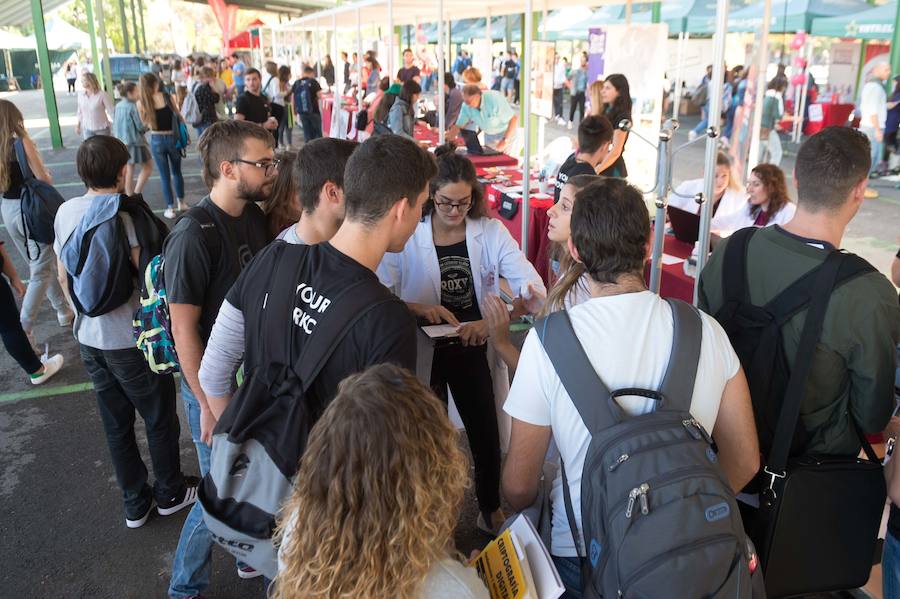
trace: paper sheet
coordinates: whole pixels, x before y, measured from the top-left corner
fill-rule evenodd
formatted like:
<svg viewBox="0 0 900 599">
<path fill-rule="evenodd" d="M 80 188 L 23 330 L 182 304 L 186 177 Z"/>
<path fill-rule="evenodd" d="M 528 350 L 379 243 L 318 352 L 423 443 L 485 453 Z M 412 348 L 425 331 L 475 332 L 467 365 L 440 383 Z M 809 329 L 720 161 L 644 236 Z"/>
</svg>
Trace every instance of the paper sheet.
<svg viewBox="0 0 900 599">
<path fill-rule="evenodd" d="M 685 261 L 684 259 L 673 256 L 667 254 L 663 254 L 661 259 L 664 265 L 670 265 L 679 264 Z"/>
</svg>

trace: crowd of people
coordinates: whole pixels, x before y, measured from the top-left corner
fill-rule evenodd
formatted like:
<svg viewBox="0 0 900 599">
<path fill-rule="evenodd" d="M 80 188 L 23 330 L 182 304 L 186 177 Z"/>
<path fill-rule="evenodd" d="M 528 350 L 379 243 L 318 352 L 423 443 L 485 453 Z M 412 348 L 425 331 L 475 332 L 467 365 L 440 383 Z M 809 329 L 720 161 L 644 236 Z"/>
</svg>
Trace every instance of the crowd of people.
<svg viewBox="0 0 900 599">
<path fill-rule="evenodd" d="M 63 356 L 39 356 L 32 330 L 45 295 L 63 326 L 73 325 L 81 360 L 92 381 L 129 529 L 144 526 L 153 513 L 167 517 L 190 508 L 176 542 L 168 596 L 202 597 L 210 583 L 210 555 L 216 543 L 232 550 L 240 578 L 264 577 L 272 597 L 488 597 L 475 571 L 456 555 L 452 542 L 465 489 L 473 484 L 478 506 L 475 526 L 495 536 L 512 514 L 543 500 L 544 491 L 552 505 L 548 549 L 566 587 L 566 597 L 579 598 L 605 547 L 584 532 L 597 524 L 586 468 L 595 431 L 584 417 L 546 342 L 563 313 L 596 378 L 613 391 L 608 400 L 622 420 L 654 413 L 682 331 L 674 306 L 646 288 L 650 219 L 641 192 L 627 182 L 623 153 L 628 138 L 615 124 L 632 117 L 629 83 L 621 74 L 587 85 L 584 55 L 572 69 L 562 57 L 554 72 L 554 113 L 565 124 L 580 110 L 576 150 L 559 168 L 547 234 L 554 245 L 549 286 L 500 221 L 487 216 L 484 190 L 471 160 L 450 143 L 431 152 L 419 145 L 414 132 L 417 101 L 434 73 L 404 51 L 397 77 L 383 76 L 375 53 L 366 53 L 362 73 L 342 54 L 343 73 L 326 57 L 321 68 L 328 87 L 344 89 L 356 81 L 368 95 L 363 142 L 322 138 L 317 69 L 307 64 L 295 80 L 288 65 L 265 64 L 265 76 L 238 56 L 210 65 L 196 61 L 187 74 L 180 63 L 122 84 L 116 106 L 91 73 L 82 74 L 77 171 L 87 191 L 64 202 L 54 217 L 54 242 L 35 242 L 22 225 L 22 185 L 31 176 L 51 184 L 19 110 L 0 99 L 0 189 L 4 189 L 2 220 L 32 272 L 26 289 L 1 243 L 0 332 L 8 350 L 33 383 L 41 385 L 63 367 Z M 799 199 L 791 202 L 784 173 L 774 164 L 759 164 L 739 191 L 729 157 L 718 155 L 712 228 L 718 237 L 707 267 L 700 273 L 696 377 L 688 390 L 687 440 L 709 440 L 708 455 L 730 496 L 750 490 L 765 461 L 765 422 L 728 310 L 736 300 L 763 307 L 828 260 L 863 202 L 873 157 L 880 156 L 865 133 L 833 126 L 810 138 L 799 148 L 794 174 Z M 799 417 L 804 432 L 800 454 L 858 455 L 857 432 L 898 434 L 892 419 L 900 324 L 900 304 L 890 281 L 872 268 L 832 290 Z M 518 119 L 510 104 L 518 90 L 519 64 L 513 51 L 496 61 L 491 83 L 463 52 L 443 79 L 450 139 L 465 129 L 484 131 L 486 145 L 509 150 L 517 143 Z M 154 349 L 152 357 L 135 345 L 136 312 L 162 294 L 169 321 L 155 331 L 169 342 Z M 187 198 L 181 173 L 185 133 L 195 128 L 206 195 Z M 171 228 L 129 199 L 145 187 L 154 160 Z M 744 250 L 746 298 L 734 299 L 728 284 L 736 231 L 756 230 Z M 103 311 L 85 309 L 84 295 L 105 297 L 113 262 L 132 275 L 123 297 Z M 900 511 L 892 506 L 883 575 L 900 589 Z M 455 331 L 453 342 L 436 344 L 426 372 L 418 368 L 423 324 L 447 324 Z M 179 452 L 178 388 L 202 479 L 184 473 Z M 782 325 L 785 360 L 796 361 L 804 314 L 795 314 Z M 474 475 L 446 413 L 451 396 L 465 427 Z M 135 441 L 135 410 L 145 422 L 154 483 Z M 525 316 L 538 318 L 520 348 L 510 338 L 510 321 Z M 265 490 L 257 507 L 238 499 L 242 490 L 229 476 Z M 700 181 L 685 181 L 675 194 L 684 209 L 697 211 L 692 198 Z M 155 349 L 168 350 L 182 376 L 160 367 Z M 297 115 L 306 143 L 295 149 L 290 135 Z M 100 247 L 114 261 L 80 256 L 84 247 Z M 752 536 L 754 510 L 742 505 L 744 525 Z M 637 451 L 607 466 L 643 463 Z M 556 469 L 549 488 L 540 484 L 548 462 Z M 562 112 L 563 89 L 573 99 L 568 120 Z M 740 554 L 738 566 L 752 571 L 753 556 Z M 900 284 L 900 253 L 895 261 L 894 284 Z M 647 515 L 647 488 L 637 519 Z M 12 292 L 25 297 L 20 312 Z M 703 573 L 714 584 L 722 573 Z"/>
</svg>

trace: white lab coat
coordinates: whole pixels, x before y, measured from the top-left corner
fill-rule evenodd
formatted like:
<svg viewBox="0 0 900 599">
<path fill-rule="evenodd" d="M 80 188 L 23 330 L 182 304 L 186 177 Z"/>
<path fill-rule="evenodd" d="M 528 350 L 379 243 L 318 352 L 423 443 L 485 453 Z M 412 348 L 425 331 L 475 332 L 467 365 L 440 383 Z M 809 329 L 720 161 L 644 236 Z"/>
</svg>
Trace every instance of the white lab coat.
<svg viewBox="0 0 900 599">
<path fill-rule="evenodd" d="M 704 179 L 694 179 L 682 182 L 668 197 L 668 204 L 675 207 L 695 214 L 699 213 L 699 206 L 694 199 L 697 194 L 704 191 Z M 736 190 L 727 188 L 711 221 L 711 230 L 715 232 L 720 231 L 722 222 L 726 222 L 729 216 L 745 208 L 747 203 L 747 194 L 743 191 Z"/>
<path fill-rule="evenodd" d="M 497 265 L 498 274 L 508 282 L 514 296 L 523 296 L 530 284 L 536 292 L 546 294 L 546 289 L 541 278 L 504 225 L 499 220 L 485 217 L 466 220 L 466 241 L 473 278 L 476 300 L 481 301 L 482 297 L 481 265 Z M 421 221 L 401 253 L 387 253 L 376 271 L 382 283 L 394 291 L 403 301 L 434 305 L 441 305 L 440 284 L 441 280 L 439 264 L 433 238 L 430 214 Z M 497 407 L 501 444 L 501 448 L 504 452 L 508 446 L 510 425 L 508 416 L 501 410 L 509 389 L 508 369 L 488 342 L 488 361 L 491 366 L 495 400 Z"/>
<path fill-rule="evenodd" d="M 740 229 L 749 227 L 754 225 L 754 218 L 751 214 L 749 202 L 745 202 L 744 207 L 722 219 L 719 223 L 719 229 L 713 227 L 712 231 L 722 237 L 726 237 Z M 765 226 L 784 225 L 792 219 L 796 211 L 796 204 L 792 202 L 788 202 L 778 213 L 771 217 Z"/>
</svg>

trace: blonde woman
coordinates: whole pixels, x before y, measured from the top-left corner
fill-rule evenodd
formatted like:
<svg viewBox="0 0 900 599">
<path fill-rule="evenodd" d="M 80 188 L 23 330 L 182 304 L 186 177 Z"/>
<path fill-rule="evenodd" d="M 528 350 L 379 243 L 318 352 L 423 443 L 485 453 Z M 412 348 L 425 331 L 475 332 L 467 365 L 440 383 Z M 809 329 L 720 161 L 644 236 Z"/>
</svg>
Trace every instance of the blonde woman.
<svg viewBox="0 0 900 599">
<path fill-rule="evenodd" d="M 184 200 L 184 182 L 181 169 L 181 154 L 175 145 L 175 132 L 181 115 L 175 106 L 175 98 L 170 94 L 162 90 L 159 79 L 152 73 L 144 73 L 140 80 L 140 94 L 138 104 L 138 111 L 142 121 L 150 130 L 150 147 L 153 158 L 159 172 L 163 195 L 166 203 L 165 218 L 171 219 L 175 218 L 175 210 L 182 211 L 188 207 Z M 177 196 L 177 207 L 174 201 Z M 174 182 L 174 198 L 172 187 Z"/>
<path fill-rule="evenodd" d="M 392 365 L 378 365 L 342 381 L 338 394 L 311 431 L 292 496 L 284 507 L 285 520 L 280 525 L 279 573 L 274 582 L 273 597 L 280 599 L 304 599 L 485 598 L 490 596 L 474 570 L 467 568 L 449 554 L 466 485 L 469 466 L 457 443 L 457 435 L 446 414 L 446 406 L 410 372 Z"/>
<path fill-rule="evenodd" d="M 591 83 L 589 87 L 589 115 L 605 115 L 606 107 L 602 97 L 602 92 L 605 80 L 599 79 Z"/>
<path fill-rule="evenodd" d="M 111 135 L 111 118 L 114 113 L 114 104 L 110 96 L 101 89 L 97 76 L 90 72 L 85 72 L 82 76 L 83 91 L 78 96 L 76 114 L 77 119 L 76 128 L 76 134 L 81 135 L 83 141 L 95 135 Z"/>
<path fill-rule="evenodd" d="M 0 187 L 2 219 L 15 247 L 29 267 L 29 282 L 24 292 L 20 318 L 22 326 L 32 345 L 36 345 L 33 335 L 33 328 L 39 313 L 43 297 L 47 297 L 56 313 L 59 326 L 68 326 L 72 323 L 74 316 L 56 279 L 56 257 L 51 244 L 45 244 L 26 239 L 23 223 L 20 197 L 24 180 L 23 167 L 17 159 L 16 146 L 23 150 L 27 161 L 26 167 L 41 181 L 52 183 L 51 175 L 44 165 L 39 152 L 25 129 L 23 115 L 12 102 L 0 99 Z M 21 281 L 12 281 L 13 285 L 21 285 Z"/>
</svg>

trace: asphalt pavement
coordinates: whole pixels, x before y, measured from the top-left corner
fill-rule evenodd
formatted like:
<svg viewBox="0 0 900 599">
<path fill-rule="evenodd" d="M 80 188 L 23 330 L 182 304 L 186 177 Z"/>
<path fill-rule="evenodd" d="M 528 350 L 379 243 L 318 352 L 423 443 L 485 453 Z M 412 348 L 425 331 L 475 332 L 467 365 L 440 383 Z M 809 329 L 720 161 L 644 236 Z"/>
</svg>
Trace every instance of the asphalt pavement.
<svg viewBox="0 0 900 599">
<path fill-rule="evenodd" d="M 6 352 L 0 354 L 0 477 L 0 597 L 85 598 L 130 597 L 164 597 L 171 573 L 172 560 L 186 511 L 167 517 L 154 516 L 142 529 L 127 530 L 96 404 L 87 376 L 78 358 L 78 347 L 69 330 L 59 327 L 48 304 L 44 306 L 35 334 L 38 342 L 65 356 L 67 366 L 45 386 L 33 387 Z M 19 106 L 61 193 L 67 198 L 83 195 L 84 191 L 73 162 L 79 141 L 74 132 L 75 97 L 58 94 L 65 149 L 52 151 L 41 92 L 0 93 Z M 888 271 L 900 231 L 900 192 L 893 181 L 883 180 L 872 184 L 883 192 L 878 200 L 867 201 L 847 232 L 844 247 L 865 256 L 883 271 Z M 264 597 L 260 579 L 245 581 L 238 579 L 232 558 L 215 548 L 208 596 L 222 599 Z M 464 553 L 483 546 L 488 539 L 475 529 L 476 505 L 470 488 L 456 535 L 457 548 Z M 200 177 L 199 159 L 193 145 L 183 165 L 187 199 L 194 203 L 208 193 Z M 675 166 L 675 181 L 702 176 L 702 143 L 683 152 Z M 182 408 L 181 452 L 183 468 L 189 475 L 198 473 L 196 456 Z M 164 207 L 158 177 L 155 172 L 143 194 L 151 206 L 161 214 Z M 149 461 L 143 425 L 138 418 L 137 435 L 144 457 Z M 13 246 L 7 246 L 23 279 L 29 275 Z M 548 140 L 570 133 L 559 127 L 548 126 Z M 782 167 L 790 174 L 794 163 L 790 144 Z M 686 129 L 694 124 L 688 118 L 677 139 L 686 139 Z M 0 239 L 10 242 L 6 230 L 0 226 Z"/>
</svg>

